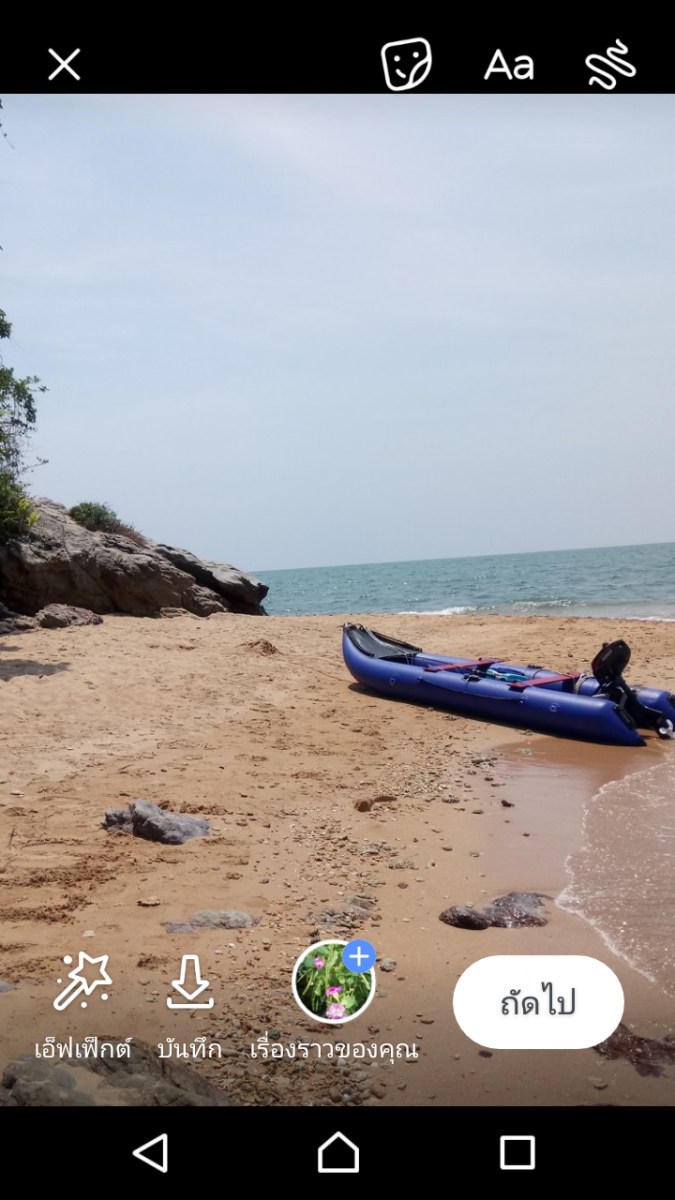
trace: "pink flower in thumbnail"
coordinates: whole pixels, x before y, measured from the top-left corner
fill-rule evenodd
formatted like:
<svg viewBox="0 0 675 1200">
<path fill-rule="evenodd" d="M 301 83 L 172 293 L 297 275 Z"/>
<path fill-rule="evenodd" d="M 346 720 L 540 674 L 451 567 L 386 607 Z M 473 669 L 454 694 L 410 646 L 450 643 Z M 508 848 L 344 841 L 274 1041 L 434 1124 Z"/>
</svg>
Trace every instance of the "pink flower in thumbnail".
<svg viewBox="0 0 675 1200">
<path fill-rule="evenodd" d="M 342 990 L 342 986 L 331 986 L 326 990 L 326 994 L 329 995 L 336 996 L 340 994 Z"/>
<path fill-rule="evenodd" d="M 313 961 L 313 964 L 316 969 L 321 969 L 325 967 L 325 960 L 320 957 L 316 957 Z"/>
<path fill-rule="evenodd" d="M 326 1015 L 329 1019 L 338 1020 L 343 1019 L 346 1014 L 346 1009 L 344 1005 L 336 1003 L 332 1003 L 326 1010 Z"/>
</svg>

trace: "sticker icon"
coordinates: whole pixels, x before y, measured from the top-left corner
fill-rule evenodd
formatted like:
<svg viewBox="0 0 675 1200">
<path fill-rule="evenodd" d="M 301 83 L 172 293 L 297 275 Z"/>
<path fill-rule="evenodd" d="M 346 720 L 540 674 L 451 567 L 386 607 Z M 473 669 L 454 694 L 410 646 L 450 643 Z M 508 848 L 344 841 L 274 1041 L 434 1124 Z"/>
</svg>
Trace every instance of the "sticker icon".
<svg viewBox="0 0 675 1200">
<path fill-rule="evenodd" d="M 183 997 L 185 1002 L 179 1002 L 167 997 L 167 1006 L 171 1009 L 193 1010 L 198 1009 L 211 1009 L 214 1004 L 213 996 L 206 1002 L 196 1003 L 197 999 L 209 986 L 209 981 L 202 978 L 199 957 L 195 955 L 183 955 L 181 962 L 181 969 L 179 978 L 172 981 L 173 988 Z"/>
<path fill-rule="evenodd" d="M 92 957 L 80 950 L 77 965 L 69 972 L 68 977 L 71 982 L 66 985 L 53 1002 L 53 1007 L 58 1011 L 62 1011 L 70 1005 L 77 997 L 83 993 L 87 996 L 91 995 L 97 987 L 111 984 L 112 980 L 106 969 L 108 962 L 109 956 L 104 954 L 98 957 Z M 98 966 L 98 977 L 89 979 L 87 975 L 89 971 L 85 971 L 85 963 L 92 967 Z M 73 960 L 72 956 L 66 955 L 62 961 L 67 965 L 72 964 Z M 103 992 L 100 997 L 103 1001 L 108 999 L 108 993 Z M 80 1001 L 82 1009 L 87 1007 L 87 1000 Z M 59 978 L 56 982 L 60 984 L 64 981 Z"/>
<path fill-rule="evenodd" d="M 597 72 L 589 77 L 589 87 L 596 83 L 607 91 L 615 89 L 618 74 L 631 78 L 637 74 L 636 67 L 625 58 L 629 48 L 616 38 L 616 45 L 607 48 L 604 55 L 596 53 L 589 55 L 585 60 L 585 65 L 592 71 Z"/>
<path fill-rule="evenodd" d="M 432 63 L 431 44 L 423 37 L 385 43 L 381 50 L 381 56 L 387 87 L 393 91 L 402 91 L 414 89 L 428 77 Z"/>
</svg>

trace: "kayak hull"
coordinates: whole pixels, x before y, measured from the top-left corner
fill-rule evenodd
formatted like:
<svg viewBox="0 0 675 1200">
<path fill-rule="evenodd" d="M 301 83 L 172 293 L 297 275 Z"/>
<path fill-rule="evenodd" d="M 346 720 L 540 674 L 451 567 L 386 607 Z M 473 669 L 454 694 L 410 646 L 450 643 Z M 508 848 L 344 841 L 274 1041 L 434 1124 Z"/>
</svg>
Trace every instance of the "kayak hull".
<svg viewBox="0 0 675 1200">
<path fill-rule="evenodd" d="M 415 648 L 349 623 L 343 628 L 343 656 L 348 670 L 361 685 L 381 694 L 449 710 L 455 713 L 573 738 L 627 746 L 642 746 L 645 740 L 632 718 L 615 702 L 602 694 L 597 680 L 592 676 L 575 680 L 561 679 L 555 672 L 534 666 L 525 667 L 498 661 L 490 663 L 493 672 L 521 679 L 551 680 L 544 685 L 520 687 L 507 679 L 490 677 L 471 660 L 426 654 Z M 641 689 L 636 692 L 643 703 L 658 709 L 675 725 L 675 698 L 665 690 Z M 459 670 L 440 670 L 455 665 Z"/>
</svg>

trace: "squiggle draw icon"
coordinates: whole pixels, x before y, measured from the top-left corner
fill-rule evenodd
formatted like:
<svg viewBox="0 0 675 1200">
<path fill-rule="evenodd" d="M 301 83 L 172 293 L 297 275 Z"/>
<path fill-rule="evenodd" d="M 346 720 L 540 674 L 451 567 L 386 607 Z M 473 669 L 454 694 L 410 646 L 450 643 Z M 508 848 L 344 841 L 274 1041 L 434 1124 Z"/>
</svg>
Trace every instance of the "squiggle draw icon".
<svg viewBox="0 0 675 1200">
<path fill-rule="evenodd" d="M 606 50 L 606 56 L 598 54 L 591 54 L 585 60 L 585 65 L 598 74 L 593 74 L 589 80 L 589 87 L 596 83 L 605 90 L 614 90 L 617 81 L 616 73 L 629 77 L 634 77 L 637 72 L 635 67 L 622 57 L 628 53 L 627 47 L 617 39 L 615 47 L 611 46 Z M 607 71 L 597 64 L 604 64 L 611 69 Z"/>
</svg>

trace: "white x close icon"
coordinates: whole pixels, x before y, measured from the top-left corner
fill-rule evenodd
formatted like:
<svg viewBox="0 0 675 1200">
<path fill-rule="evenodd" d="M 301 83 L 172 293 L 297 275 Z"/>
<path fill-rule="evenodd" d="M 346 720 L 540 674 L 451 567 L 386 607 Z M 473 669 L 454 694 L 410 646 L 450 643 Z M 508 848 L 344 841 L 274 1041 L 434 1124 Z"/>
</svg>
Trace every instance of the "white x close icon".
<svg viewBox="0 0 675 1200">
<path fill-rule="evenodd" d="M 80 49 L 76 49 L 64 60 L 57 52 L 50 48 L 49 53 L 57 60 L 60 65 L 48 76 L 50 82 L 65 68 L 76 80 L 80 81 L 80 77 L 69 65 L 74 58 L 80 53 Z"/>
</svg>

